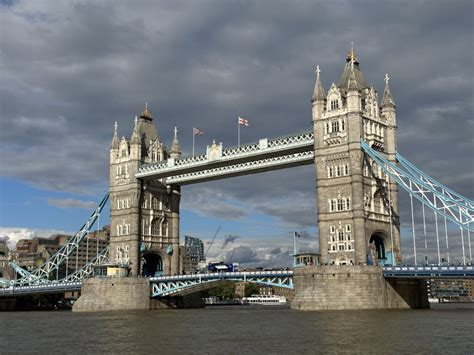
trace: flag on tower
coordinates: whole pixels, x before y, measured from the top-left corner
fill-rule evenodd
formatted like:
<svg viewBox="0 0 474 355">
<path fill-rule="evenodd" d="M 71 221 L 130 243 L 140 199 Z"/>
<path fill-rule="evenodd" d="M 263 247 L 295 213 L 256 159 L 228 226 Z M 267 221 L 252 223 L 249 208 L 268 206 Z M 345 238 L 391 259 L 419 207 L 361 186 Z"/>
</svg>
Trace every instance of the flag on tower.
<svg viewBox="0 0 474 355">
<path fill-rule="evenodd" d="M 193 135 L 203 135 L 204 133 L 203 131 L 194 127 L 193 128 Z"/>
<path fill-rule="evenodd" d="M 294 234 L 294 238 L 295 237 L 301 238 L 301 235 L 297 232 L 295 230 Z"/>
<path fill-rule="evenodd" d="M 239 125 L 248 126 L 249 126 L 249 121 L 247 119 L 240 117 L 238 117 L 238 121 Z"/>
</svg>

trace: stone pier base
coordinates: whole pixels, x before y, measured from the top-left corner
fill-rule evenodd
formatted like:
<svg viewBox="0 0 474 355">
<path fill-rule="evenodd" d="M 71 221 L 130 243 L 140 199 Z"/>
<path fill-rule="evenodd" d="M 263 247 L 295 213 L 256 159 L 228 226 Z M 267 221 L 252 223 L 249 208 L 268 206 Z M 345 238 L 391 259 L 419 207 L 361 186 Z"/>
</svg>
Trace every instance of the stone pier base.
<svg viewBox="0 0 474 355">
<path fill-rule="evenodd" d="M 293 279 L 295 290 L 294 298 L 291 304 L 291 308 L 299 310 L 351 310 L 374 309 L 429 308 L 426 286 L 426 282 L 422 280 L 396 279 L 385 279 L 382 275 L 382 268 L 372 266 L 316 266 L 316 267 L 295 268 Z"/>
<path fill-rule="evenodd" d="M 92 278 L 84 280 L 81 289 L 81 295 L 73 306 L 72 312 L 92 312 L 105 311 L 128 310 L 141 310 L 150 309 L 150 286 L 148 280 L 144 278 L 118 278 L 111 277 L 107 278 Z"/>
</svg>

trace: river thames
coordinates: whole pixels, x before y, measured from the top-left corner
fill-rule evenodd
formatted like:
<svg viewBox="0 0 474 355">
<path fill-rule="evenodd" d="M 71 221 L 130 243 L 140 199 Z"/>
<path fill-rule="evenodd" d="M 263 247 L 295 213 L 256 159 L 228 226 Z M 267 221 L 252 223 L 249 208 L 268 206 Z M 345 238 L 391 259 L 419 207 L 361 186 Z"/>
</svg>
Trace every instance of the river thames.
<svg viewBox="0 0 474 355">
<path fill-rule="evenodd" d="M 68 311 L 18 312 L 0 313 L 0 353 L 19 352 L 58 353 L 148 353 L 171 354 L 288 354 L 335 353 L 384 354 L 390 353 L 429 354 L 472 354 L 474 350 L 474 304 L 437 305 L 431 310 L 351 311 L 303 312 L 285 308 L 263 307 L 214 307 L 203 309 L 187 309 L 131 312 L 89 313 L 73 313 Z"/>
</svg>

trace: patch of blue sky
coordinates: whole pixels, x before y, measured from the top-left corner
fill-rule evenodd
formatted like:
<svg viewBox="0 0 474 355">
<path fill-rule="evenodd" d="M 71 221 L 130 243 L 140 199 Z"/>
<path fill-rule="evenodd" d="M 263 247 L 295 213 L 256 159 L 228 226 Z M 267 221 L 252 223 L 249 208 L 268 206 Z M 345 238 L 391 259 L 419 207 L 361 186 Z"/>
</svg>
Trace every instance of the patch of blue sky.
<svg viewBox="0 0 474 355">
<path fill-rule="evenodd" d="M 55 206 L 48 202 L 51 199 L 71 199 L 83 201 L 83 196 L 62 192 L 46 190 L 32 187 L 24 183 L 14 179 L 4 177 L 0 177 L 0 227 L 19 227 L 32 228 L 51 229 L 74 232 L 78 230 L 87 219 L 93 211 L 87 208 L 59 207 Z M 102 212 L 101 225 L 109 223 L 109 213 L 108 207 Z M 101 196 L 97 196 L 96 203 L 100 202 Z"/>
</svg>

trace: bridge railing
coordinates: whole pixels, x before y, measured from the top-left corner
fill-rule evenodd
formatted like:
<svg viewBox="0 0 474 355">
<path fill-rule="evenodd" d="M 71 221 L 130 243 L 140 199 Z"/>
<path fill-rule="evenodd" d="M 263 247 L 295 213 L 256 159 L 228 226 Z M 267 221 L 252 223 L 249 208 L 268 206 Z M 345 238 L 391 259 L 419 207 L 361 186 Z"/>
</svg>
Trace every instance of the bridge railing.
<svg viewBox="0 0 474 355">
<path fill-rule="evenodd" d="M 160 281 L 179 280 L 188 280 L 202 278 L 220 278 L 241 277 L 246 276 L 250 277 L 255 276 L 293 276 L 293 270 L 272 270 L 270 271 L 249 271 L 227 272 L 205 273 L 193 274 L 179 275 L 167 276 L 151 277 L 149 278 L 150 282 Z"/>
</svg>

